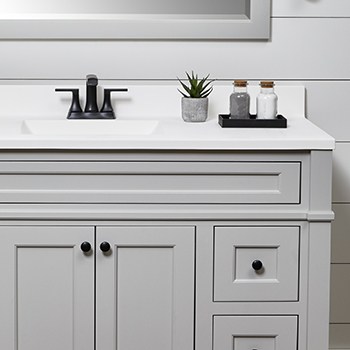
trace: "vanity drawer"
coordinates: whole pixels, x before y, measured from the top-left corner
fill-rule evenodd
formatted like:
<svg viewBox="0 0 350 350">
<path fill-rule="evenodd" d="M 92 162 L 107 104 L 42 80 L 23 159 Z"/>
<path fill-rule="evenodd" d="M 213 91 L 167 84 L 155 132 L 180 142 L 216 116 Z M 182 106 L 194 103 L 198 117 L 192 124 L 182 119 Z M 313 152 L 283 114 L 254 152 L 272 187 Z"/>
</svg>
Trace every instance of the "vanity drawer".
<svg viewBox="0 0 350 350">
<path fill-rule="evenodd" d="M 297 350 L 297 316 L 214 316 L 214 345 L 213 350 L 254 350 Z"/>
<path fill-rule="evenodd" d="M 86 202 L 99 203 L 169 203 L 204 204 L 300 204 L 300 162 L 165 162 L 69 162 L 65 161 L 51 162 L 47 161 L 43 162 L 35 161 L 31 162 L 0 162 L 0 194 L 1 202 L 42 203 L 82 203 Z"/>
<path fill-rule="evenodd" d="M 298 301 L 299 262 L 299 227 L 255 226 L 237 226 L 235 227 L 216 227 L 214 244 L 214 301 Z"/>
</svg>

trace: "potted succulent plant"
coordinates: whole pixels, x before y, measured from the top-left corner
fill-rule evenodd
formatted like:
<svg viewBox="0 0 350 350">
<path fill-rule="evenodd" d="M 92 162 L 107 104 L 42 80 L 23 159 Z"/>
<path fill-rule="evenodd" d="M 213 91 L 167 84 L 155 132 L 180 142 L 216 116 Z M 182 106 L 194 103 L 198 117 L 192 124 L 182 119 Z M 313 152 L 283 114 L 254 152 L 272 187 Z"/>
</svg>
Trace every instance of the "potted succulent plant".
<svg viewBox="0 0 350 350">
<path fill-rule="evenodd" d="M 191 76 L 186 72 L 189 84 L 188 86 L 177 77 L 185 92 L 178 90 L 183 95 L 182 100 L 182 117 L 185 122 L 203 122 L 207 119 L 208 113 L 208 95 L 212 92 L 213 88 L 210 84 L 215 80 L 209 80 L 209 73 L 205 78 L 199 79 L 197 74 L 195 75 L 192 70 L 192 74 Z"/>
</svg>

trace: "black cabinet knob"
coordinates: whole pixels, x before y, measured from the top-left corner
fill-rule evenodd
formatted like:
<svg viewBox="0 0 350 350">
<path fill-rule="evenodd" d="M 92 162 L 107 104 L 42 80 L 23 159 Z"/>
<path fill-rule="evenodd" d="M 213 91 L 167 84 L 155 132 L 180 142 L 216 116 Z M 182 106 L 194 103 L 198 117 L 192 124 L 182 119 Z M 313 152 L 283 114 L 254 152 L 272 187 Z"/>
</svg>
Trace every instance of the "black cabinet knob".
<svg viewBox="0 0 350 350">
<path fill-rule="evenodd" d="M 102 252 L 108 252 L 110 249 L 111 248 L 109 243 L 105 241 L 104 241 L 100 244 L 100 248 Z"/>
<path fill-rule="evenodd" d="M 91 244 L 89 242 L 85 241 L 81 243 L 81 247 L 80 245 L 82 251 L 85 252 L 89 252 L 91 249 Z"/>
<path fill-rule="evenodd" d="M 259 260 L 254 260 L 252 263 L 252 268 L 257 271 L 261 269 L 263 267 L 263 263 Z"/>
</svg>

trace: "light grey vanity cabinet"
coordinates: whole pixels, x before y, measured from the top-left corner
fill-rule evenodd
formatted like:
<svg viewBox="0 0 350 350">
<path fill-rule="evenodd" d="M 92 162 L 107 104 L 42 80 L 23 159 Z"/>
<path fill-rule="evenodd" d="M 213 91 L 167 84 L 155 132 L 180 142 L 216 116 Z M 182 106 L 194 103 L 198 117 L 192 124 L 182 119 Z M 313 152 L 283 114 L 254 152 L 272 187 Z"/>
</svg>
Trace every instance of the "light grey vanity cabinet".
<svg viewBox="0 0 350 350">
<path fill-rule="evenodd" d="M 328 315 L 329 291 L 331 200 L 331 150 L 274 151 L 54 151 L 2 152 L 0 164 L 0 274 L 2 283 L 1 316 L 0 337 L 0 348 L 12 350 L 81 350 L 126 350 L 144 348 L 155 350 L 241 350 L 249 349 L 270 350 L 326 350 L 328 346 Z M 91 251 L 83 252 L 80 246 L 85 240 L 91 244 Z M 109 248 L 104 253 L 100 248 L 101 242 L 109 242 Z"/>
</svg>

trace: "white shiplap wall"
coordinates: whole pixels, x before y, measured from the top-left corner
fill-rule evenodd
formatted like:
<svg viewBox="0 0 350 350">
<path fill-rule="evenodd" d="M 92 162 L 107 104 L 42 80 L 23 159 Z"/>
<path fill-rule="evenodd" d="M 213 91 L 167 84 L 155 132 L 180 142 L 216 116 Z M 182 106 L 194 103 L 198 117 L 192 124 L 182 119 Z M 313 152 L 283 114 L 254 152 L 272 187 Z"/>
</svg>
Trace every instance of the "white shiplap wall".
<svg viewBox="0 0 350 350">
<path fill-rule="evenodd" d="M 348 161 L 350 150 L 350 120 L 349 112 L 350 80 L 350 0 L 272 0 L 272 28 L 271 39 L 267 41 L 242 40 L 228 41 L 110 41 L 0 41 L 0 83 L 7 85 L 18 80 L 28 80 L 36 84 L 41 80 L 48 82 L 55 79 L 83 79 L 87 73 L 96 73 L 101 79 L 122 80 L 172 80 L 177 76 L 184 76 L 184 71 L 196 70 L 200 75 L 210 73 L 212 78 L 227 80 L 242 78 L 251 80 L 272 79 L 281 84 L 297 84 L 306 86 L 306 116 L 337 139 L 337 146 L 334 159 L 334 193 L 333 197 L 336 220 L 333 226 L 331 309 L 331 348 L 350 349 L 350 246 L 350 167 Z"/>
</svg>

